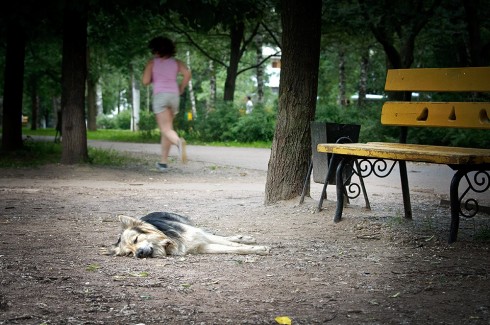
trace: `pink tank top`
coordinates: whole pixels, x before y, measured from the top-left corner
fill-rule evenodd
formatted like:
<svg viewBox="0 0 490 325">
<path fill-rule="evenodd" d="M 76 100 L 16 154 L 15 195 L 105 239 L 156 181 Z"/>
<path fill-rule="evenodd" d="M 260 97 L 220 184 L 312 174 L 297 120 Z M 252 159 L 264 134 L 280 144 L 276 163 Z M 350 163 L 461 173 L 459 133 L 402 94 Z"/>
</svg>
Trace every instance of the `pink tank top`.
<svg viewBox="0 0 490 325">
<path fill-rule="evenodd" d="M 153 94 L 162 93 L 179 93 L 178 85 L 177 82 L 178 64 L 174 58 L 155 58 L 153 61 L 152 79 L 153 89 Z"/>
</svg>

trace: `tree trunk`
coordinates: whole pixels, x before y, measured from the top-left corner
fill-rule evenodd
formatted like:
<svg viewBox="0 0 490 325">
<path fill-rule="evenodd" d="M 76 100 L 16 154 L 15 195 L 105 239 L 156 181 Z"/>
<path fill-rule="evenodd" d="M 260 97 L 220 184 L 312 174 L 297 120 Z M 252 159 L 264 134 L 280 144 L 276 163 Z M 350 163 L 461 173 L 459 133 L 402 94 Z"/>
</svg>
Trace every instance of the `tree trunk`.
<svg viewBox="0 0 490 325">
<path fill-rule="evenodd" d="M 97 113 L 96 100 L 96 82 L 94 77 L 88 72 L 87 77 L 87 126 L 88 130 L 93 131 L 97 131 L 96 122 Z M 87 47 L 87 71 L 91 71 L 90 70 L 91 62 L 90 52 Z"/>
<path fill-rule="evenodd" d="M 268 168 L 265 192 L 265 203 L 270 204 L 280 200 L 288 200 L 300 195 L 307 172 L 311 154 L 310 122 L 314 119 L 316 106 L 320 49 L 321 15 L 321 0 L 304 1 L 288 0 L 281 0 L 282 39 L 282 56 L 279 93 L 279 103 L 277 121 Z"/>
<path fill-rule="evenodd" d="M 87 126 L 88 130 L 92 131 L 96 131 L 97 130 L 96 121 L 97 114 L 96 95 L 96 83 L 93 79 L 92 77 L 88 77 L 87 80 Z"/>
<path fill-rule="evenodd" d="M 32 76 L 34 77 L 30 78 L 29 85 L 30 90 L 31 108 L 31 130 L 37 130 L 37 127 L 39 122 L 40 102 L 39 97 L 37 93 L 37 76 Z"/>
<path fill-rule="evenodd" d="M 23 144 L 22 139 L 22 108 L 25 47 L 26 37 L 20 23 L 16 20 L 10 24 L 8 32 L 7 41 L 6 57 L 5 61 L 3 110 L 2 145 L 3 150 L 14 150 L 22 148 Z"/>
<path fill-rule="evenodd" d="M 338 57 L 339 61 L 338 65 L 339 81 L 338 85 L 339 89 L 339 104 L 344 107 L 347 106 L 346 89 L 346 84 L 345 63 L 346 65 L 345 58 L 345 52 L 342 46 L 339 50 Z"/>
<path fill-rule="evenodd" d="M 64 14 L 63 45 L 62 72 L 62 135 L 63 133 L 61 163 L 66 164 L 74 164 L 88 161 L 88 155 L 84 105 L 85 101 L 86 65 L 87 23 L 87 11 L 86 2 L 83 2 L 76 5 L 67 2 Z"/>
<path fill-rule="evenodd" d="M 469 60 L 470 66 L 478 67 L 484 65 L 483 62 L 485 61 L 482 56 L 482 45 L 480 31 L 480 21 L 478 13 L 479 11 L 479 0 L 462 0 L 465 10 L 466 23 L 467 27 L 468 39 L 469 40 L 468 44 L 470 57 Z"/>
<path fill-rule="evenodd" d="M 196 105 L 195 95 L 193 87 L 192 78 L 189 81 L 189 92 L 191 103 L 191 107 L 192 117 L 194 120 L 197 116 L 197 112 Z M 188 69 L 191 71 L 190 52 L 188 51 L 186 51 L 186 56 Z"/>
<path fill-rule="evenodd" d="M 366 49 L 366 50 L 361 57 L 360 70 L 359 82 L 358 97 L 357 106 L 362 108 L 365 104 L 367 91 L 368 68 L 369 58 L 369 49 Z"/>
<path fill-rule="evenodd" d="M 137 81 L 135 76 L 134 69 L 133 65 L 132 64 L 130 69 L 131 73 L 131 95 L 132 103 L 131 126 L 131 130 L 134 131 L 138 131 L 139 129 L 140 111 L 140 92 L 139 81 Z"/>
<path fill-rule="evenodd" d="M 225 82 L 224 93 L 224 101 L 233 101 L 236 84 L 236 80 L 238 71 L 238 66 L 240 61 L 241 55 L 241 51 L 240 49 L 242 40 L 244 36 L 244 22 L 239 22 L 232 26 L 231 25 L 230 38 L 231 36 L 230 47 L 230 56 L 229 65 L 227 68 L 227 74 Z"/>
<path fill-rule="evenodd" d="M 214 63 L 211 59 L 209 62 L 209 72 L 210 78 L 209 76 L 210 82 L 210 86 L 209 84 L 210 90 L 210 96 L 206 106 L 207 112 L 208 112 L 215 107 L 216 99 L 216 72 L 214 67 Z"/>
<path fill-rule="evenodd" d="M 257 100 L 260 104 L 261 103 L 263 102 L 264 92 L 264 64 L 261 64 L 261 63 L 263 59 L 262 49 L 263 41 L 263 37 L 259 34 L 255 37 L 256 55 L 256 62 L 257 66 L 256 70 L 257 86 Z"/>
</svg>

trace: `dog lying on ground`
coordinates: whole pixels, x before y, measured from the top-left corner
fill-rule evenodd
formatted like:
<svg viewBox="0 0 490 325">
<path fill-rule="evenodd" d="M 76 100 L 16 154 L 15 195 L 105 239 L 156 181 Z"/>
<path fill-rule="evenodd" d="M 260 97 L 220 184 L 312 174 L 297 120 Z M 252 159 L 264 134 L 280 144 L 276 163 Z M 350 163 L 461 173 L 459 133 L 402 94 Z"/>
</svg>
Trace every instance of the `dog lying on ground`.
<svg viewBox="0 0 490 325">
<path fill-rule="evenodd" d="M 265 255 L 269 254 L 270 249 L 265 246 L 250 245 L 256 243 L 253 237 L 241 235 L 226 237 L 211 234 L 197 227 L 193 226 L 188 218 L 173 213 L 165 212 L 153 212 L 139 219 L 130 216 L 120 215 L 118 217 L 122 224 L 123 230 L 119 238 L 118 242 L 108 249 L 103 249 L 102 253 L 107 255 L 122 256 L 133 256 L 138 258 L 159 257 L 170 255 L 203 254 L 217 254 L 221 253 L 244 254 L 254 254 Z"/>
</svg>

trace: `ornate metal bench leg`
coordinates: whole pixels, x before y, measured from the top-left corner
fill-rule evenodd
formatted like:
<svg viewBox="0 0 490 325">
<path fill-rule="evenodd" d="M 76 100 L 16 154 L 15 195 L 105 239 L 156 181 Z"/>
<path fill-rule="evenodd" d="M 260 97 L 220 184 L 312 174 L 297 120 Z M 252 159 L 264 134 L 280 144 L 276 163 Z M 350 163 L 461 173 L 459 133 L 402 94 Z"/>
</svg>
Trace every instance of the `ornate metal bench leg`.
<svg viewBox="0 0 490 325">
<path fill-rule="evenodd" d="M 337 167 L 336 174 L 336 187 L 337 201 L 336 210 L 334 218 L 334 222 L 339 222 L 341 219 L 343 211 L 344 205 L 344 189 L 343 170 L 345 165 L 348 158 L 342 158 Z"/>
<path fill-rule="evenodd" d="M 326 191 L 328 184 L 329 179 L 330 179 L 333 172 L 334 172 L 334 168 L 331 167 L 336 165 L 339 158 L 337 155 L 333 154 L 332 155 L 328 164 L 328 168 L 324 183 L 321 194 L 318 207 L 317 209 L 319 213 L 322 209 L 323 203 L 323 201 L 326 197 Z"/>
<path fill-rule="evenodd" d="M 355 161 L 355 165 L 357 170 L 361 187 L 363 194 L 366 206 L 366 209 L 371 210 L 370 204 L 366 190 L 359 163 L 357 159 Z"/>
<path fill-rule="evenodd" d="M 402 192 L 404 206 L 405 214 L 405 218 L 410 219 L 412 219 L 412 212 L 410 198 L 409 186 L 407 173 L 406 162 L 404 161 L 398 161 L 399 165 L 400 172 L 400 176 Z"/>
<path fill-rule="evenodd" d="M 467 172 L 464 170 L 457 170 L 452 179 L 450 186 L 450 194 L 451 216 L 451 221 L 449 239 L 450 244 L 456 241 L 459 227 L 460 215 L 460 206 L 459 193 L 458 195 L 459 189 L 459 185 L 462 178 Z"/>
<path fill-rule="evenodd" d="M 305 179 L 301 197 L 300 202 L 300 204 L 304 203 L 304 199 L 307 189 L 308 188 L 310 184 L 310 180 L 313 166 L 313 159 L 311 159 L 309 165 L 308 171 Z"/>
</svg>

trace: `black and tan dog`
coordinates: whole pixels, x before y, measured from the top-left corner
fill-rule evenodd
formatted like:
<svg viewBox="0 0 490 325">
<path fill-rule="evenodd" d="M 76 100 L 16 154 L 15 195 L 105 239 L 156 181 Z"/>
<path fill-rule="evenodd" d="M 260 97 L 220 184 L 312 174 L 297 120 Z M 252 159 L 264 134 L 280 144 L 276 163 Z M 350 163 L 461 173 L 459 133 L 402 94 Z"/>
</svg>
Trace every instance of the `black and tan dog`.
<svg viewBox="0 0 490 325">
<path fill-rule="evenodd" d="M 270 249 L 265 246 L 261 246 L 251 245 L 256 242 L 252 237 L 239 235 L 228 237 L 219 236 L 211 234 L 197 227 L 193 226 L 188 218 L 172 213 L 166 212 L 153 212 L 139 219 L 123 215 L 119 215 L 118 217 L 122 224 L 123 230 L 117 243 L 108 249 L 103 249 L 101 252 L 107 255 L 124 256 L 133 256 L 138 258 L 157 257 L 163 257 L 169 255 L 202 254 L 217 254 L 221 253 L 244 254 L 254 254 L 265 255 L 269 254 Z"/>
</svg>

